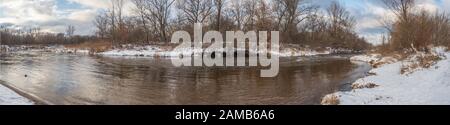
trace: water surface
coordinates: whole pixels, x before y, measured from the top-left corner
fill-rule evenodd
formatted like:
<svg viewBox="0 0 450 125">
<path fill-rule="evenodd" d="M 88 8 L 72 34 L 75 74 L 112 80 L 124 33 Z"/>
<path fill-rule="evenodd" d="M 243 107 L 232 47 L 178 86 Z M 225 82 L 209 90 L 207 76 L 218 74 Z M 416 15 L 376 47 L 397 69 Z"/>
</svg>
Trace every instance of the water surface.
<svg viewBox="0 0 450 125">
<path fill-rule="evenodd" d="M 33 52 L 27 53 L 4 54 L 0 56 L 0 79 L 24 91 L 54 104 L 160 104 L 164 105 L 169 104 L 275 104 L 319 104 L 322 96 L 343 89 L 351 82 L 362 76 L 371 68 L 367 65 L 351 63 L 347 57 L 337 56 L 301 57 L 284 58 L 280 59 L 280 74 L 274 78 L 260 78 L 260 68 L 250 68 L 188 67 L 174 67 L 169 59 L 110 57 L 79 55 L 68 55 Z"/>
</svg>

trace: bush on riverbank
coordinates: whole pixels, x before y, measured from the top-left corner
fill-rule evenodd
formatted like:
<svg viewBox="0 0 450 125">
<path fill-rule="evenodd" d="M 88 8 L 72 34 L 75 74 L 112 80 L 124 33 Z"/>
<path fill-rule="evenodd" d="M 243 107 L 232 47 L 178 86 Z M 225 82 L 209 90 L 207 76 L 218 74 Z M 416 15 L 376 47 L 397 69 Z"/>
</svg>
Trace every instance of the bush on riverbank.
<svg viewBox="0 0 450 125">
<path fill-rule="evenodd" d="M 329 94 L 327 95 L 322 99 L 321 104 L 324 105 L 339 105 L 340 103 L 339 96 L 336 94 Z"/>
</svg>

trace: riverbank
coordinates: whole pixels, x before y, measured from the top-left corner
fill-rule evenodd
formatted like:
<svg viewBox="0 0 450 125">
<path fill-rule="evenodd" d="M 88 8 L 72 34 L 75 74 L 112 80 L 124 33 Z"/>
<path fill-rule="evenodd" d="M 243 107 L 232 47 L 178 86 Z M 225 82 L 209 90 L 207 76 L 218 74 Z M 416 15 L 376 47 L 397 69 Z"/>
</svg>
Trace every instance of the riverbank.
<svg viewBox="0 0 450 125">
<path fill-rule="evenodd" d="M 186 49 L 175 49 L 176 45 L 172 44 L 165 44 L 143 45 L 128 44 L 112 46 L 110 42 L 97 42 L 93 43 L 88 43 L 64 45 L 16 45 L 12 46 L 4 45 L 2 47 L 3 52 L 31 51 L 40 51 L 57 53 L 64 54 L 87 54 L 91 55 L 112 56 L 123 56 L 146 57 L 176 57 L 180 55 L 180 53 L 192 53 L 194 56 L 198 56 L 204 53 L 206 48 L 198 49 L 184 48 Z M 312 56 L 322 55 L 339 54 L 353 54 L 362 53 L 362 51 L 350 50 L 351 49 L 334 48 L 326 47 L 316 48 L 304 47 L 297 44 L 284 44 L 279 46 L 280 50 L 278 52 L 274 51 L 269 51 L 269 53 L 276 55 L 280 57 L 289 57 Z M 246 52 L 251 53 L 261 53 L 257 50 L 245 50 Z M 227 49 L 223 49 L 223 51 L 227 51 Z"/>
<path fill-rule="evenodd" d="M 34 52 L 32 51 L 39 52 L 48 52 L 64 54 L 90 54 L 90 51 L 92 51 L 88 48 L 74 48 L 66 47 L 62 45 L 40 46 L 42 45 L 20 45 L 12 46 L 2 45 L 1 53 L 5 53 L 30 52 Z"/>
<path fill-rule="evenodd" d="M 164 45 L 151 45 L 143 46 L 127 45 L 123 45 L 103 52 L 96 53 L 99 55 L 110 56 L 130 56 L 153 57 L 174 57 L 179 56 L 180 53 L 191 53 L 195 56 L 203 55 L 204 49 L 194 49 L 188 48 L 175 50 L 174 46 Z M 311 56 L 323 55 L 336 54 L 345 54 L 356 53 L 360 53 L 362 52 L 345 49 L 339 49 L 326 47 L 324 48 L 317 48 L 313 49 L 308 47 L 300 47 L 299 45 L 291 44 L 288 44 L 279 46 L 280 50 L 278 52 L 274 51 L 269 51 L 269 53 L 276 55 L 280 57 L 288 57 Z M 260 53 L 259 51 L 255 50 L 247 50 L 248 53 Z M 224 51 L 228 51 L 225 48 Z"/>
<path fill-rule="evenodd" d="M 0 105 L 34 105 L 35 103 L 31 100 L 30 99 L 25 97 L 25 96 L 19 94 L 19 93 L 8 87 L 4 86 L 4 85 L 1 80 L 0 83 Z"/>
<path fill-rule="evenodd" d="M 354 61 L 363 61 L 371 64 L 375 68 L 369 72 L 367 77 L 362 78 L 353 83 L 351 91 L 346 91 L 338 92 L 325 96 L 322 101 L 322 104 L 327 105 L 381 105 L 410 105 L 408 104 L 421 105 L 450 104 L 450 99 L 447 97 L 450 96 L 450 69 L 450 53 L 443 48 L 435 48 L 432 53 L 418 53 L 411 55 L 400 61 L 398 61 L 395 57 L 383 57 L 377 54 L 360 56 L 356 56 L 351 59 Z"/>
</svg>

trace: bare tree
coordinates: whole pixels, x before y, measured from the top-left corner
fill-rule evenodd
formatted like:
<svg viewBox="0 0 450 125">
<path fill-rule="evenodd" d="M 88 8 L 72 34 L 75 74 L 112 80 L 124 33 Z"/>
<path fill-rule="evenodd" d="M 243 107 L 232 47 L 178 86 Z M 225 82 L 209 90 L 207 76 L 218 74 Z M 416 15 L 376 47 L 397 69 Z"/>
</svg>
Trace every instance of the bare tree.
<svg viewBox="0 0 450 125">
<path fill-rule="evenodd" d="M 255 30 L 265 31 L 272 30 L 273 28 L 272 12 L 271 12 L 272 10 L 266 1 L 262 0 L 259 0 L 256 12 L 256 28 Z"/>
<path fill-rule="evenodd" d="M 351 29 L 355 23 L 355 19 L 353 18 L 345 8 L 335 1 L 333 1 L 329 8 L 328 7 L 327 11 L 330 17 L 331 23 L 331 25 L 333 32 L 338 32 L 336 31 L 342 28 L 343 29 Z"/>
<path fill-rule="evenodd" d="M 256 17 L 258 6 L 258 1 L 256 0 L 245 0 L 243 4 L 244 12 L 246 16 L 244 28 L 244 30 L 253 30 L 255 29 L 256 21 L 257 20 Z"/>
<path fill-rule="evenodd" d="M 314 10 L 310 12 L 312 13 L 308 14 L 307 18 L 304 23 L 303 22 L 300 31 L 302 33 L 305 35 L 305 42 L 309 42 L 316 45 L 323 44 L 324 44 L 324 39 L 326 34 L 325 34 L 328 27 L 328 23 L 324 15 L 321 14 L 318 8 L 317 8 Z"/>
<path fill-rule="evenodd" d="M 216 8 L 217 13 L 216 18 L 216 24 L 217 22 L 216 26 L 217 24 L 216 29 L 218 31 L 220 31 L 221 25 L 221 21 L 223 10 L 226 0 L 214 0 L 214 4 Z"/>
<path fill-rule="evenodd" d="M 148 23 L 147 17 L 145 5 L 144 5 L 146 0 L 132 0 L 132 1 L 136 7 L 135 10 L 135 12 L 143 25 L 142 27 L 144 31 L 145 35 L 145 41 L 148 42 L 150 41 L 149 34 L 149 27 L 147 25 L 147 21 Z"/>
<path fill-rule="evenodd" d="M 175 1 L 176 0 L 133 0 L 133 2 L 138 8 L 139 12 L 142 17 L 140 18 L 145 18 L 154 24 L 157 29 L 158 29 L 159 33 L 160 41 L 165 42 L 167 41 L 168 27 L 169 23 L 169 19 L 171 12 L 171 7 Z M 143 20 L 144 24 L 145 26 L 145 20 L 144 22 Z"/>
<path fill-rule="evenodd" d="M 213 4 L 212 0 L 179 0 L 177 7 L 177 8 L 183 12 L 186 17 L 187 15 L 187 19 L 191 24 L 198 23 L 205 23 L 209 16 L 212 14 L 213 10 Z"/>
<path fill-rule="evenodd" d="M 75 28 L 73 25 L 69 25 L 66 30 L 66 33 L 68 37 L 72 37 L 73 36 L 76 29 Z"/>
<path fill-rule="evenodd" d="M 285 28 L 283 29 L 288 30 L 292 28 L 296 28 L 297 27 L 296 25 L 302 21 L 304 19 L 300 19 L 299 17 L 302 13 L 302 11 L 300 7 L 300 4 L 301 0 L 282 0 L 284 4 L 286 11 L 285 10 L 286 14 L 285 19 L 286 21 Z"/>
<path fill-rule="evenodd" d="M 331 22 L 331 26 L 335 32 L 337 30 L 340 28 L 352 28 L 354 24 L 354 18 L 351 16 L 350 16 L 349 12 L 345 10 L 345 8 L 338 3 L 337 2 L 333 2 L 327 10 L 328 13 L 330 17 Z"/>
<path fill-rule="evenodd" d="M 3 34 L 2 29 L 5 27 L 1 25 L 0 26 L 0 52 L 1 52 L 3 48 L 2 43 L 3 43 L 2 36 Z"/>
<path fill-rule="evenodd" d="M 383 0 L 383 2 L 395 15 L 399 17 L 399 19 L 406 21 L 408 21 L 408 15 L 413 7 L 415 3 L 415 0 Z"/>
<path fill-rule="evenodd" d="M 304 0 L 275 0 L 274 8 L 275 16 L 276 14 L 278 24 L 280 25 L 284 22 L 284 26 L 281 28 L 285 31 L 289 30 L 289 28 L 296 28 L 298 24 L 305 20 L 310 13 L 317 8 L 318 8 L 318 6 L 308 5 L 306 5 Z"/>
<path fill-rule="evenodd" d="M 276 22 L 275 26 L 277 29 L 282 31 L 282 35 L 285 36 L 284 40 L 288 42 L 292 42 L 294 41 L 299 29 L 299 24 L 301 23 L 308 18 L 308 16 L 312 15 L 312 11 L 317 10 L 318 6 L 311 5 L 307 4 L 305 0 L 275 0 L 273 6 L 274 16 L 276 20 Z"/>
<path fill-rule="evenodd" d="M 355 20 L 346 9 L 337 2 L 333 1 L 331 5 L 327 8 L 328 15 L 330 19 L 330 27 L 329 32 L 333 46 L 341 47 L 345 47 L 345 45 L 351 45 L 348 43 L 352 41 L 348 38 L 350 36 L 345 34 L 352 34 L 354 23 L 355 25 Z"/>
<path fill-rule="evenodd" d="M 276 0 L 272 1 L 274 2 L 272 9 L 273 8 L 276 23 L 275 27 L 279 30 L 283 29 L 282 25 L 283 21 L 284 17 L 285 19 L 286 11 L 284 3 L 283 5 L 284 0 Z"/>
<path fill-rule="evenodd" d="M 232 0 L 231 3 L 232 1 L 230 9 L 230 16 L 231 16 L 234 21 L 235 19 L 237 29 L 242 29 L 242 26 L 245 19 L 244 16 L 245 18 L 245 13 L 243 8 L 243 4 L 242 0 Z"/>
<path fill-rule="evenodd" d="M 123 17 L 122 12 L 123 14 L 123 8 L 125 3 L 124 0 L 111 0 L 111 4 L 110 13 L 109 17 L 111 18 L 111 22 L 110 22 L 111 27 L 110 31 L 112 36 L 112 41 L 114 45 L 115 41 L 121 37 L 120 35 L 121 33 L 119 32 L 123 32 L 123 27 L 124 29 L 123 22 Z"/>
<path fill-rule="evenodd" d="M 94 25 L 96 26 L 97 30 L 96 34 L 102 39 L 104 39 L 106 37 L 108 30 L 108 18 L 106 14 L 99 14 L 101 15 L 97 15 L 96 19 L 95 17 Z"/>
<path fill-rule="evenodd" d="M 383 0 L 383 2 L 388 9 L 397 16 L 397 21 L 393 22 L 385 22 L 385 28 L 392 32 L 391 33 L 392 38 L 391 40 L 394 48 L 399 49 L 397 48 L 402 48 L 411 47 L 410 42 L 414 43 L 414 33 L 413 33 L 415 29 L 412 27 L 415 27 L 413 23 L 414 20 L 409 19 L 414 15 L 411 12 L 415 4 L 415 0 Z M 394 33 L 395 29 L 397 33 Z"/>
</svg>

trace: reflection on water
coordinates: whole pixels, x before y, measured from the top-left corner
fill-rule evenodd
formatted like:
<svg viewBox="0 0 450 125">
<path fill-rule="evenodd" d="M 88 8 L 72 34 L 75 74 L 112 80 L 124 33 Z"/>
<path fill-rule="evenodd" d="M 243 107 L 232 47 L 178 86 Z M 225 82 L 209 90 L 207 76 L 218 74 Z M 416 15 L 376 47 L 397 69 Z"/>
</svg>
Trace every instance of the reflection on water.
<svg viewBox="0 0 450 125">
<path fill-rule="evenodd" d="M 4 81 L 54 104 L 184 104 L 319 104 L 322 96 L 343 88 L 344 84 L 348 83 L 363 75 L 369 70 L 369 66 L 352 64 L 347 58 L 331 56 L 323 57 L 282 58 L 280 64 L 280 72 L 277 78 L 260 78 L 260 68 L 222 68 L 192 67 L 173 67 L 169 59 L 134 58 L 89 56 L 77 55 L 60 55 L 41 53 L 30 54 L 3 55 L 0 59 L 0 80 Z"/>
</svg>

